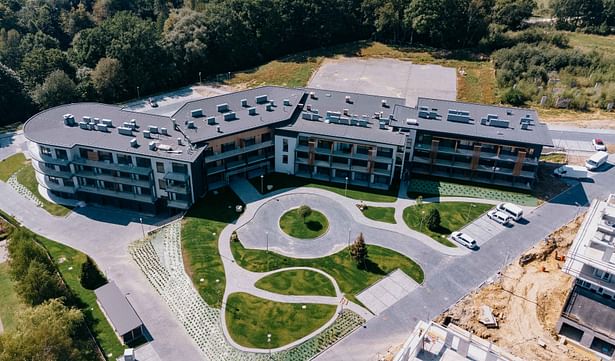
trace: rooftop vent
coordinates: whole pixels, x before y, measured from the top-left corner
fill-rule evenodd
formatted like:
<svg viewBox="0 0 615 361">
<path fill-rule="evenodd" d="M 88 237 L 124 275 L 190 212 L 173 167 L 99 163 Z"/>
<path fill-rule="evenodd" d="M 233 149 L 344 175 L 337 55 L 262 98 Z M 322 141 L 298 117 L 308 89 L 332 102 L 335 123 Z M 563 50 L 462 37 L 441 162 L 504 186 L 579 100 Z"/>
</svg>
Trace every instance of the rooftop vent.
<svg viewBox="0 0 615 361">
<path fill-rule="evenodd" d="M 506 110 L 506 114 L 510 116 L 514 114 L 513 113 L 512 110 Z"/>
<path fill-rule="evenodd" d="M 271 99 L 270 104 L 272 107 L 276 107 L 276 104 L 274 100 L 272 100 Z"/>
<path fill-rule="evenodd" d="M 418 125 L 418 121 L 417 119 L 409 118 L 407 119 L 406 120 L 406 125 Z"/>
<path fill-rule="evenodd" d="M 202 117 L 203 115 L 203 110 L 199 108 L 200 109 L 195 109 L 191 111 L 191 116 L 196 118 L 197 117 Z"/>
<path fill-rule="evenodd" d="M 237 119 L 236 114 L 235 112 L 224 113 L 223 117 L 225 121 L 231 121 Z"/>
<path fill-rule="evenodd" d="M 106 125 L 102 124 L 98 124 L 94 127 L 96 127 L 96 130 L 103 132 L 108 132 L 108 127 Z"/>
<path fill-rule="evenodd" d="M 145 130 L 144 132 L 143 130 L 143 134 L 144 138 L 151 138 L 151 135 L 150 131 Z"/>
<path fill-rule="evenodd" d="M 168 132 L 167 128 L 163 128 L 165 127 L 158 129 L 160 130 L 160 134 L 168 136 L 169 135 Z"/>
<path fill-rule="evenodd" d="M 284 99 L 283 101 L 283 105 L 286 106 L 290 106 L 291 104 L 290 100 L 288 99 Z"/>
<path fill-rule="evenodd" d="M 213 117 L 208 117 L 207 120 L 207 124 L 210 125 L 215 125 L 216 123 L 216 118 L 212 116 Z"/>
<path fill-rule="evenodd" d="M 216 127 L 217 133 L 222 133 L 221 127 L 219 126 Z"/>
<path fill-rule="evenodd" d="M 177 138 L 177 143 L 179 146 L 183 146 L 182 138 L 177 137 L 179 138 Z"/>
<path fill-rule="evenodd" d="M 173 149 L 171 145 L 165 144 L 161 144 L 157 145 L 157 148 L 164 151 L 172 151 Z"/>
<path fill-rule="evenodd" d="M 313 121 L 317 121 L 320 119 L 320 115 L 316 113 L 308 112 L 302 112 L 302 119 Z"/>
<path fill-rule="evenodd" d="M 138 140 L 135 138 L 134 138 L 130 140 L 130 146 L 134 148 L 135 148 L 139 147 Z"/>
<path fill-rule="evenodd" d="M 131 123 L 133 124 L 133 127 L 135 130 L 138 126 L 136 122 L 136 119 L 131 119 L 130 122 Z"/>
<path fill-rule="evenodd" d="M 89 123 L 91 121 L 91 117 L 89 116 L 83 116 L 82 119 L 84 122 Z"/>
<path fill-rule="evenodd" d="M 158 128 L 159 127 L 155 126 L 150 125 L 148 128 L 149 132 L 152 134 L 157 134 L 158 132 Z"/>
<path fill-rule="evenodd" d="M 150 143 L 149 141 L 148 147 L 149 145 L 149 150 L 156 151 L 157 147 L 157 143 L 155 141 L 151 141 Z"/>
<path fill-rule="evenodd" d="M 118 127 L 118 133 L 122 135 L 134 136 L 133 135 L 132 131 L 133 132 L 132 128 L 124 127 Z"/>
<path fill-rule="evenodd" d="M 438 114 L 436 109 L 434 109 L 430 110 L 428 107 L 424 106 L 420 106 L 419 109 L 418 116 L 419 118 L 430 119 L 438 119 Z"/>
<path fill-rule="evenodd" d="M 309 94 L 311 99 L 318 99 L 318 98 L 315 92 L 313 91 L 312 90 Z"/>
<path fill-rule="evenodd" d="M 96 117 L 94 119 L 93 117 L 90 121 L 91 124 L 98 124 L 100 122 L 100 118 Z"/>
<path fill-rule="evenodd" d="M 395 114 L 391 113 L 388 118 L 390 119 L 388 120 L 394 120 L 394 115 Z"/>
<path fill-rule="evenodd" d="M 86 130 L 90 130 L 89 125 L 89 123 L 83 122 L 79 122 L 79 127 L 82 129 Z"/>
<path fill-rule="evenodd" d="M 350 104 L 354 103 L 353 102 L 350 96 L 345 96 L 345 102 Z"/>
<path fill-rule="evenodd" d="M 507 128 L 511 125 L 510 124 L 509 120 L 501 119 L 496 115 L 492 114 L 488 114 L 487 118 L 482 118 L 481 120 L 481 124 L 483 125 L 501 128 Z"/>
<path fill-rule="evenodd" d="M 196 126 L 193 120 L 189 120 L 187 123 L 187 128 L 190 129 L 196 129 Z"/>
<path fill-rule="evenodd" d="M 64 124 L 68 126 L 74 126 L 75 124 L 75 119 L 73 115 L 71 114 L 66 114 L 63 116 L 64 120 Z"/>
<path fill-rule="evenodd" d="M 241 106 L 244 107 L 248 107 L 248 103 L 247 99 L 241 99 Z"/>
<path fill-rule="evenodd" d="M 217 107 L 217 111 L 221 113 L 227 112 L 229 109 L 228 104 L 226 103 L 222 103 L 224 104 L 219 104 L 215 107 Z"/>
<path fill-rule="evenodd" d="M 273 108 L 271 104 L 270 103 L 266 105 L 266 110 L 269 111 L 273 111 Z"/>
<path fill-rule="evenodd" d="M 388 108 L 389 107 L 388 103 L 386 99 L 382 99 L 381 102 L 382 107 Z"/>
<path fill-rule="evenodd" d="M 311 111 L 312 108 L 311 104 L 307 104 L 306 106 L 306 110 L 309 111 Z"/>
<path fill-rule="evenodd" d="M 267 102 L 268 100 L 268 96 L 266 95 L 255 96 L 255 102 L 258 104 L 262 104 Z"/>
<path fill-rule="evenodd" d="M 124 128 L 128 128 L 132 130 L 136 130 L 135 123 L 129 122 L 124 122 L 123 125 Z"/>
<path fill-rule="evenodd" d="M 257 114 L 257 109 L 254 107 L 252 107 L 248 109 L 249 116 L 250 115 L 252 115 L 253 116 Z"/>
<path fill-rule="evenodd" d="M 379 122 L 379 129 L 387 129 L 387 126 L 385 122 L 384 121 L 380 121 L 382 122 Z"/>
<path fill-rule="evenodd" d="M 101 121 L 101 125 L 102 124 L 108 127 L 113 127 L 113 121 L 110 119 L 102 119 Z"/>
<path fill-rule="evenodd" d="M 447 120 L 449 121 L 463 123 L 470 123 L 471 121 L 470 115 L 468 111 L 449 109 L 447 115 Z"/>
<path fill-rule="evenodd" d="M 343 114 L 345 115 L 349 115 L 349 109 L 343 109 Z"/>
</svg>

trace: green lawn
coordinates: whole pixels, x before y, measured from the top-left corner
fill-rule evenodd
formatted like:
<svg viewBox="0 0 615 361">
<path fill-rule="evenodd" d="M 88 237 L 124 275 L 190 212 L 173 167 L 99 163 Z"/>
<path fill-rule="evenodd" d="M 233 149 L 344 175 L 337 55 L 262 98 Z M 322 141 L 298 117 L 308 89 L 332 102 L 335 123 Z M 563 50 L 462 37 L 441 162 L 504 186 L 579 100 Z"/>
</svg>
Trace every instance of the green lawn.
<svg viewBox="0 0 615 361">
<path fill-rule="evenodd" d="M 26 163 L 25 157 L 23 153 L 18 153 L 11 156 L 1 161 L 0 162 L 0 180 L 6 182 L 14 173 L 23 168 Z"/>
<path fill-rule="evenodd" d="M 454 243 L 450 242 L 446 237 L 452 232 L 460 229 L 493 207 L 492 205 L 476 203 L 456 202 L 445 202 L 441 203 L 426 203 L 419 206 L 411 206 L 404 209 L 403 216 L 405 223 L 412 229 L 423 233 L 429 236 L 435 240 L 449 247 L 457 247 Z M 435 231 L 429 230 L 423 221 L 431 208 L 437 209 L 441 217 L 441 223 L 440 228 Z"/>
<path fill-rule="evenodd" d="M 312 57 L 291 56 L 280 60 L 275 60 L 250 70 L 234 73 L 231 79 L 224 82 L 231 85 L 244 85 L 248 87 L 254 87 L 266 85 L 275 85 L 293 87 L 301 87 L 306 86 L 309 79 L 314 72 L 320 65 L 322 58 Z"/>
<path fill-rule="evenodd" d="M 391 207 L 374 207 L 370 206 L 362 211 L 364 216 L 373 220 L 389 223 L 396 224 L 395 215 L 395 208 Z"/>
<path fill-rule="evenodd" d="M 34 194 L 41 203 L 46 211 L 51 214 L 55 216 L 66 216 L 72 209 L 49 201 L 40 195 L 38 188 L 38 183 L 35 177 L 35 171 L 33 167 L 28 163 L 28 165 L 22 168 L 17 174 L 17 181 L 21 184 L 25 186 L 28 190 Z"/>
<path fill-rule="evenodd" d="M 19 312 L 25 308 L 25 306 L 19 297 L 14 287 L 15 282 L 11 278 L 9 272 L 9 266 L 8 262 L 0 263 L 0 319 L 6 332 L 13 330 L 16 322 L 16 317 Z"/>
<path fill-rule="evenodd" d="M 295 208 L 283 214 L 279 221 L 280 227 L 284 232 L 293 237 L 304 239 L 312 239 L 323 235 L 328 229 L 329 225 L 326 216 L 320 212 L 312 209 L 311 212 L 304 220 L 299 213 L 299 209 Z"/>
<path fill-rule="evenodd" d="M 234 293 L 228 296 L 225 316 L 229 332 L 234 341 L 243 346 L 266 349 L 280 347 L 297 340 L 313 332 L 323 325 L 335 315 L 336 305 L 311 304 L 301 304 L 281 303 L 263 299 L 246 293 Z M 267 334 L 272 334 L 269 343 Z"/>
<path fill-rule="evenodd" d="M 56 242 L 47 239 L 40 236 L 36 236 L 38 241 L 45 247 L 50 254 L 68 287 L 77 298 L 80 303 L 89 327 L 101 348 L 108 359 L 114 359 L 123 354 L 124 347 L 121 343 L 96 302 L 96 298 L 94 291 L 86 289 L 81 286 L 80 279 L 81 264 L 85 261 L 86 255 L 74 249 Z"/>
<path fill-rule="evenodd" d="M 189 211 L 184 218 L 182 226 L 182 251 L 187 272 L 191 277 L 202 298 L 211 306 L 219 309 L 225 287 L 225 275 L 218 249 L 218 236 L 225 226 L 236 219 L 238 215 L 235 210 L 235 206 L 244 203 L 228 188 L 218 189 L 218 195 L 209 192 L 204 199 L 199 200 Z"/>
<path fill-rule="evenodd" d="M 351 258 L 347 249 L 326 257 L 314 259 L 300 259 L 287 257 L 271 252 L 260 250 L 244 248 L 240 241 L 232 241 L 231 246 L 234 258 L 239 265 L 253 272 L 262 272 L 289 267 L 312 267 L 326 272 L 336 280 L 342 292 L 351 300 L 357 301 L 355 295 L 396 269 L 399 268 L 419 283 L 423 283 L 424 275 L 421 267 L 409 258 L 389 249 L 373 245 L 367 245 L 369 261 L 364 269 L 359 269 L 355 261 Z"/>
<path fill-rule="evenodd" d="M 303 295 L 336 296 L 335 290 L 333 285 L 329 279 L 323 275 L 317 272 L 308 270 L 289 270 L 275 273 L 258 280 L 255 285 L 258 288 L 272 292 L 287 295 Z"/>
<path fill-rule="evenodd" d="M 540 160 L 541 161 L 549 163 L 564 164 L 568 163 L 567 162 L 567 155 L 564 153 L 552 153 L 548 154 L 545 154 L 541 155 Z"/>
<path fill-rule="evenodd" d="M 281 173 L 271 173 L 264 176 L 263 182 L 263 186 L 264 193 L 268 193 L 267 185 L 273 185 L 272 191 L 285 188 L 310 187 L 324 189 L 354 199 L 375 202 L 395 202 L 397 198 L 398 185 L 394 184 L 390 190 L 386 191 L 361 187 L 349 186 L 346 191 L 344 184 L 336 184 L 328 182 L 311 179 L 297 177 Z M 261 187 L 261 178 L 257 177 L 249 180 L 260 193 Z"/>
<path fill-rule="evenodd" d="M 536 206 L 539 200 L 531 194 L 504 190 L 468 184 L 429 180 L 420 178 L 415 178 L 410 181 L 408 189 L 408 195 L 412 197 L 421 196 L 426 198 L 432 196 L 442 197 L 449 196 L 454 196 L 489 199 L 529 206 Z"/>
</svg>

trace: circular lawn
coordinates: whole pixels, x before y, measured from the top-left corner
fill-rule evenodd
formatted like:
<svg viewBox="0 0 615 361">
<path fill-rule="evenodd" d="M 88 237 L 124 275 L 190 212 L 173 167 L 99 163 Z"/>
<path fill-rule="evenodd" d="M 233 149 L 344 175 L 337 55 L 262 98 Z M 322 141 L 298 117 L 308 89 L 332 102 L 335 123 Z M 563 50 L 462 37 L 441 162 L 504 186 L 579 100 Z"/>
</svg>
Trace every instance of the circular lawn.
<svg viewBox="0 0 615 361">
<path fill-rule="evenodd" d="M 325 215 L 315 210 L 311 210 L 310 214 L 304 218 L 300 215 L 299 208 L 295 208 L 283 214 L 279 221 L 280 227 L 285 233 L 293 237 L 304 239 L 312 239 L 324 235 L 328 229 L 329 225 L 328 221 Z"/>
</svg>

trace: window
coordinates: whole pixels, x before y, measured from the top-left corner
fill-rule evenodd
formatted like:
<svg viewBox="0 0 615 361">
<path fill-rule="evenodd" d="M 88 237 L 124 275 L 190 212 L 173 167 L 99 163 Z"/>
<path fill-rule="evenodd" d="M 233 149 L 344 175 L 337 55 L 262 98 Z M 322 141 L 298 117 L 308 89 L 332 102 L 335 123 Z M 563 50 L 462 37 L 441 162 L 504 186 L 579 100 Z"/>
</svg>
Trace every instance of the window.
<svg viewBox="0 0 615 361">
<path fill-rule="evenodd" d="M 308 146 L 308 138 L 303 136 L 302 136 L 298 138 L 298 144 L 301 146 Z"/>
<path fill-rule="evenodd" d="M 167 189 L 166 188 L 166 181 L 162 179 L 159 179 L 158 182 L 159 188 L 163 190 Z"/>
<path fill-rule="evenodd" d="M 205 157 L 206 156 L 210 156 L 214 155 L 214 151 L 212 147 L 207 147 L 204 152 Z"/>
<path fill-rule="evenodd" d="M 284 164 L 288 164 L 288 155 L 283 155 L 282 158 L 282 163 Z"/>
<path fill-rule="evenodd" d="M 51 176 L 48 176 L 48 181 L 55 184 L 59 184 L 60 183 L 59 178 Z"/>
<path fill-rule="evenodd" d="M 139 186 L 141 193 L 139 194 L 146 195 L 151 195 L 152 193 L 150 188 L 140 187 Z"/>
<path fill-rule="evenodd" d="M 141 157 L 136 157 L 136 162 L 138 167 L 151 168 L 151 163 L 150 159 L 145 158 Z"/>
<path fill-rule="evenodd" d="M 68 159 L 68 156 L 66 150 L 61 149 L 57 149 L 55 150 L 56 158 L 60 159 L 64 159 L 64 160 Z"/>
<path fill-rule="evenodd" d="M 137 178 L 137 180 L 142 181 L 147 181 L 151 178 L 149 176 L 145 175 L 138 175 Z"/>
<path fill-rule="evenodd" d="M 234 140 L 233 142 L 229 142 L 221 145 L 221 150 L 223 153 L 226 152 L 231 151 L 235 149 L 235 145 Z"/>
<path fill-rule="evenodd" d="M 117 156 L 117 160 L 119 164 L 127 165 L 132 164 L 132 158 L 130 155 L 118 154 Z"/>
<path fill-rule="evenodd" d="M 347 143 L 338 143 L 338 151 L 345 154 L 350 154 L 352 149 L 352 145 Z"/>
<path fill-rule="evenodd" d="M 164 163 L 160 162 L 156 162 L 156 168 L 158 173 L 163 173 L 165 172 Z"/>
<path fill-rule="evenodd" d="M 130 185 L 122 185 L 122 191 L 128 193 L 134 193 L 134 186 Z"/>
<path fill-rule="evenodd" d="M 251 138 L 247 138 L 243 139 L 244 148 L 245 147 L 246 147 L 256 144 L 256 138 L 254 137 L 249 137 Z"/>
<path fill-rule="evenodd" d="M 186 164 L 177 163 L 173 162 L 175 163 L 172 163 L 172 168 L 173 172 L 177 173 L 186 174 L 188 173 L 187 166 Z"/>
<path fill-rule="evenodd" d="M 266 142 L 271 140 L 271 133 L 265 133 L 261 135 L 261 142 Z"/>
<path fill-rule="evenodd" d="M 60 167 L 59 165 L 59 170 L 63 172 L 70 172 L 70 167 L 68 166 L 61 165 Z"/>
<path fill-rule="evenodd" d="M 288 139 L 283 139 L 282 147 L 282 151 L 284 152 L 288 152 L 288 147 L 289 149 L 288 143 Z"/>
<path fill-rule="evenodd" d="M 41 154 L 47 156 L 51 157 L 52 156 L 52 152 L 50 148 L 42 146 L 41 145 L 40 150 Z"/>
<path fill-rule="evenodd" d="M 393 154 L 393 149 L 389 148 L 378 147 L 377 150 L 377 156 L 380 157 L 392 158 Z"/>
<path fill-rule="evenodd" d="M 113 162 L 113 158 L 112 153 L 108 152 L 100 151 L 98 153 L 98 157 L 100 161 L 108 162 L 111 163 Z"/>
<path fill-rule="evenodd" d="M 356 149 L 356 153 L 358 154 L 362 154 L 367 155 L 369 152 L 369 147 L 365 146 L 357 146 Z"/>
<path fill-rule="evenodd" d="M 608 282 L 609 281 L 611 276 L 610 273 L 597 269 L 594 270 L 594 275 L 598 278 L 599 278 Z"/>
</svg>

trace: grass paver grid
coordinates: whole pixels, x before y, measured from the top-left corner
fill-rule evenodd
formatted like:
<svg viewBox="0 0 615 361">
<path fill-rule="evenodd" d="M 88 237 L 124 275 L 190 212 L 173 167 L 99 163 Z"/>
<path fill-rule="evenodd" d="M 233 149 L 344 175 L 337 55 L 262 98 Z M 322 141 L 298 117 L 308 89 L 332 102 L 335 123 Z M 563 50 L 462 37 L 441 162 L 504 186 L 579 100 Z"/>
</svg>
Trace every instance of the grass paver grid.
<svg viewBox="0 0 615 361">
<path fill-rule="evenodd" d="M 428 203 L 410 206 L 404 209 L 403 216 L 404 222 L 412 229 L 424 233 L 440 243 L 450 247 L 457 247 L 454 243 L 450 242 L 446 237 L 452 232 L 460 229 L 467 224 L 473 221 L 494 206 L 491 205 L 478 203 L 456 202 L 444 202 L 440 203 Z M 440 228 L 434 231 L 429 229 L 425 223 L 425 219 L 429 213 L 430 210 L 435 208 L 439 211 L 441 219 Z"/>
<path fill-rule="evenodd" d="M 244 248 L 240 241 L 234 241 L 231 245 L 233 256 L 240 266 L 254 272 L 264 272 L 289 267 L 312 267 L 323 271 L 333 277 L 337 282 L 341 290 L 347 298 L 355 302 L 360 303 L 356 298 L 356 294 L 384 277 L 391 272 L 398 268 L 402 270 L 418 283 L 422 283 L 424 278 L 423 272 L 419 265 L 410 259 L 394 251 L 374 245 L 367 245 L 369 260 L 366 265 L 366 269 L 359 269 L 355 261 L 351 258 L 347 249 L 326 257 L 313 259 L 300 259 L 283 256 L 275 253 L 262 250 Z"/>
<path fill-rule="evenodd" d="M 538 199 L 529 194 L 513 192 L 478 186 L 439 181 L 434 181 L 422 179 L 412 179 L 408 187 L 408 195 L 414 197 L 419 195 L 426 198 L 432 196 L 454 196 L 476 198 L 490 199 L 504 202 L 508 202 L 528 206 L 536 206 L 538 203 Z"/>
<path fill-rule="evenodd" d="M 283 214 L 279 221 L 280 227 L 285 233 L 293 237 L 304 239 L 311 239 L 316 238 L 324 234 L 328 229 L 329 225 L 326 216 L 320 212 L 312 209 L 310 214 L 304 219 L 301 216 L 297 207 Z"/>
<path fill-rule="evenodd" d="M 374 220 L 387 223 L 396 224 L 395 215 L 395 208 L 391 207 L 376 207 L 370 206 L 362 211 L 363 215 L 368 218 Z"/>
<path fill-rule="evenodd" d="M 229 295 L 226 306 L 226 321 L 229 332 L 234 341 L 243 346 L 267 349 L 281 347 L 304 337 L 315 331 L 334 316 L 337 305 L 289 303 L 282 303 L 268 300 L 245 293 L 234 293 Z M 272 334 L 269 343 L 267 334 Z"/>
<path fill-rule="evenodd" d="M 334 297 L 336 294 L 334 287 L 329 278 L 317 272 L 309 270 L 288 270 L 275 273 L 262 278 L 257 281 L 255 285 L 257 288 L 276 293 L 287 295 L 308 295 L 329 296 Z"/>
</svg>

